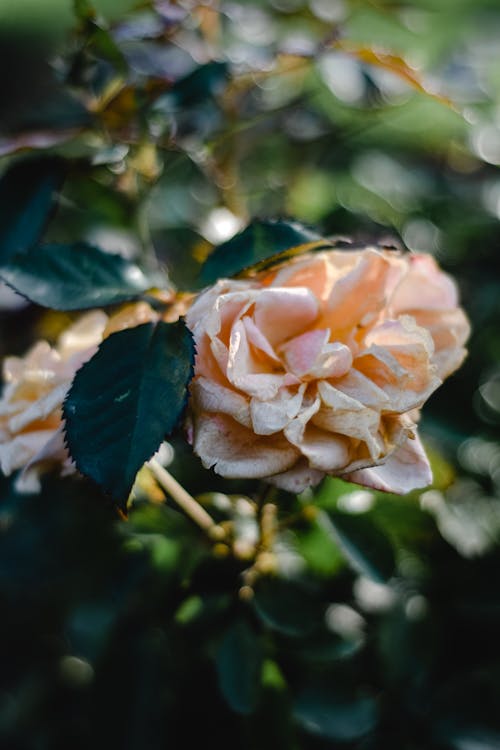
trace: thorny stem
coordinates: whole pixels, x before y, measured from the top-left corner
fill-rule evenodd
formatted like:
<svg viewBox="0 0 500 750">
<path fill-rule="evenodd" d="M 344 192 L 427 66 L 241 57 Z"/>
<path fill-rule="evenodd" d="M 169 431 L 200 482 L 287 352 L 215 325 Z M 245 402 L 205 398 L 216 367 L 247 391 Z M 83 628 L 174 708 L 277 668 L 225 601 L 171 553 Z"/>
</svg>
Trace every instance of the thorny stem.
<svg viewBox="0 0 500 750">
<path fill-rule="evenodd" d="M 158 483 L 187 515 L 214 540 L 220 541 L 225 536 L 225 532 L 199 504 L 177 481 L 156 459 L 151 459 L 148 464 Z"/>
</svg>

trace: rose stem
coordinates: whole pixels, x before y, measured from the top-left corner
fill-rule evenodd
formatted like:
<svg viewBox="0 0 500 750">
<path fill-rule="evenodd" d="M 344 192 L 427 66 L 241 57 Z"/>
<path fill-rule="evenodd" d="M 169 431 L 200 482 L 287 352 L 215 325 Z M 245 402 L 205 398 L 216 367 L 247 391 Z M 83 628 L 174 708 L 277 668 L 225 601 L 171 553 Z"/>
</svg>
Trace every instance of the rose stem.
<svg viewBox="0 0 500 750">
<path fill-rule="evenodd" d="M 187 491 L 183 488 L 171 474 L 162 466 L 155 459 L 151 459 L 148 464 L 158 483 L 171 497 L 184 512 L 200 527 L 207 532 L 212 539 L 220 540 L 224 535 L 224 531 Z"/>
</svg>

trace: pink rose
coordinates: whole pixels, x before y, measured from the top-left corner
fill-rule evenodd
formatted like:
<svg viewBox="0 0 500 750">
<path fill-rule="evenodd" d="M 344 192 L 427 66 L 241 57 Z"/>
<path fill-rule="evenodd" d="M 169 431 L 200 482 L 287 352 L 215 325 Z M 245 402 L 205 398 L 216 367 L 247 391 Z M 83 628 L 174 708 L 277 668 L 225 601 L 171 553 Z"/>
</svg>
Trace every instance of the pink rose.
<svg viewBox="0 0 500 750">
<path fill-rule="evenodd" d="M 205 466 L 228 478 L 263 478 L 284 489 L 301 491 L 327 474 L 401 494 L 429 484 L 433 478 L 416 430 L 417 413 L 429 396 L 463 360 L 470 325 L 458 306 L 455 283 L 441 271 L 429 255 L 408 255 L 368 248 L 361 251 L 344 252 L 334 250 L 301 256 L 247 280 L 222 280 L 201 294 L 188 311 L 185 319 L 195 338 L 197 353 L 190 402 L 193 447 Z"/>
</svg>

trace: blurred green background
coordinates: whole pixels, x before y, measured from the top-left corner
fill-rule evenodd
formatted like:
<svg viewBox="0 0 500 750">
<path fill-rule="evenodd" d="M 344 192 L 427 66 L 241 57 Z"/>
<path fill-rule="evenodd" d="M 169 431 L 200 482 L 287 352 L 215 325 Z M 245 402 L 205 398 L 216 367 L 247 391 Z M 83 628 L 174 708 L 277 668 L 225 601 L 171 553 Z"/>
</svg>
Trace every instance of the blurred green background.
<svg viewBox="0 0 500 750">
<path fill-rule="evenodd" d="M 0 169 L 39 152 L 58 153 L 68 164 L 68 175 L 45 237 L 49 241 L 87 240 L 103 248 L 166 266 L 179 289 L 197 289 L 200 264 L 212 245 L 226 240 L 252 217 L 293 217 L 324 232 L 430 252 L 457 280 L 473 329 L 467 362 L 426 404 L 421 431 L 434 465 L 435 486 L 404 498 L 369 492 L 334 479 L 297 498 L 282 493 L 276 500 L 283 520 L 273 550 L 277 574 L 260 576 L 252 599 L 240 594 L 245 563 L 212 546 L 168 503 L 151 502 L 147 479 L 137 487 L 129 521 L 120 521 L 109 502 L 86 481 L 47 477 L 41 495 L 19 495 L 11 481 L 3 478 L 0 513 L 0 747 L 10 750 L 50 750 L 97 747 L 143 750 L 171 747 L 398 750 L 498 750 L 500 746 L 500 272 L 500 9 L 497 0 L 422 0 L 412 3 L 358 0 L 285 0 L 211 3 L 102 0 L 91 5 L 60 0 L 0 0 Z M 236 499 L 243 492 L 258 502 L 262 487 L 222 481 L 204 470 L 178 435 L 171 472 L 221 518 L 232 518 L 244 539 L 256 523 L 254 504 Z M 39 336 L 53 341 L 70 316 L 44 313 L 1 288 L 0 352 L 21 354 Z M 403 57 L 408 67 L 385 58 L 385 65 L 367 65 L 360 51 L 369 48 Z M 405 82 L 400 69 L 417 77 L 425 92 Z"/>
</svg>

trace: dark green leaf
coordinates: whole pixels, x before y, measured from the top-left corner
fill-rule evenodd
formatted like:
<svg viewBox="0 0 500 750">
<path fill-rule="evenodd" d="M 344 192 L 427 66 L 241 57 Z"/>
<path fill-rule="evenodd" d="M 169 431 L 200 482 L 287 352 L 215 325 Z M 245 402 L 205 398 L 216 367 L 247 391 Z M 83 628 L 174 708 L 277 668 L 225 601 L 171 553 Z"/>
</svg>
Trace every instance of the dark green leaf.
<svg viewBox="0 0 500 750">
<path fill-rule="evenodd" d="M 50 245 L 40 246 L 35 253 L 27 254 L 19 254 L 11 259 L 9 263 L 0 269 L 0 277 L 18 292 L 30 300 L 46 307 L 61 310 L 78 310 L 118 303 L 135 298 L 156 284 L 155 279 L 147 275 L 136 265 L 115 254 L 110 254 L 83 243 L 79 243 L 72 245 Z"/>
<path fill-rule="evenodd" d="M 233 624 L 227 631 L 223 638 L 216 655 L 216 667 L 220 689 L 230 707 L 239 714 L 249 714 L 253 712 L 257 704 L 260 689 L 263 657 L 260 640 L 250 626 L 245 621 L 241 620 Z"/>
<path fill-rule="evenodd" d="M 169 92 L 169 96 L 174 98 L 176 105 L 185 107 L 195 105 L 210 97 L 217 95 L 224 87 L 228 78 L 228 66 L 226 62 L 220 61 L 212 61 L 197 68 L 186 76 L 178 80 Z"/>
<path fill-rule="evenodd" d="M 319 236 L 313 232 L 297 223 L 267 220 L 257 220 L 248 225 L 244 230 L 226 242 L 216 247 L 205 263 L 201 271 L 201 279 L 206 284 L 214 283 L 220 277 L 232 276 L 251 266 L 280 254 L 290 249 L 319 241 Z"/>
<path fill-rule="evenodd" d="M 62 184 L 65 172 L 64 162 L 59 158 L 46 157 L 17 161 L 4 173 L 0 181 L 0 263 L 8 262 L 14 254 L 28 250 L 39 241 L 52 212 L 55 196 Z"/>
<path fill-rule="evenodd" d="M 156 450 L 162 441 L 176 426 L 186 403 L 187 386 L 192 375 L 194 348 L 191 335 L 182 321 L 171 324 L 162 322 L 145 324 L 113 334 L 101 344 L 98 351 L 77 373 L 64 405 L 64 416 L 66 423 L 66 439 L 70 453 L 80 471 L 94 480 L 116 499 L 125 503 L 137 472 Z"/>
<path fill-rule="evenodd" d="M 88 25 L 88 29 L 90 33 L 89 46 L 98 57 L 108 61 L 113 65 L 116 70 L 125 73 L 127 69 L 127 62 L 122 52 L 110 33 L 106 29 L 101 27 L 93 21 L 89 20 Z"/>
<path fill-rule="evenodd" d="M 188 227 L 170 227 L 164 229 L 153 231 L 152 238 L 157 257 L 167 266 L 169 277 L 179 290 L 192 291 L 197 289 L 201 286 L 200 277 L 201 262 L 198 258 L 199 254 L 206 255 L 210 247 L 209 243 L 193 230 Z"/>
<path fill-rule="evenodd" d="M 376 702 L 370 697 L 353 696 L 337 690 L 332 684 L 325 680 L 315 685 L 308 686 L 298 697 L 295 704 L 294 716 L 300 725 L 309 732 L 334 741 L 349 742 L 359 739 L 373 730 L 377 720 Z"/>
<path fill-rule="evenodd" d="M 296 581 L 274 577 L 260 578 L 256 586 L 253 601 L 257 614 L 266 625 L 284 634 L 291 636 L 302 636 L 318 628 L 323 621 L 324 607 L 314 594 Z"/>
<path fill-rule="evenodd" d="M 335 511 L 327 513 L 323 511 L 319 517 L 320 524 L 333 537 L 350 566 L 358 573 L 380 583 L 386 582 L 393 575 L 395 566 L 394 552 L 391 544 L 384 533 L 376 526 L 373 520 L 369 515 L 363 514 L 352 515 Z"/>
</svg>

